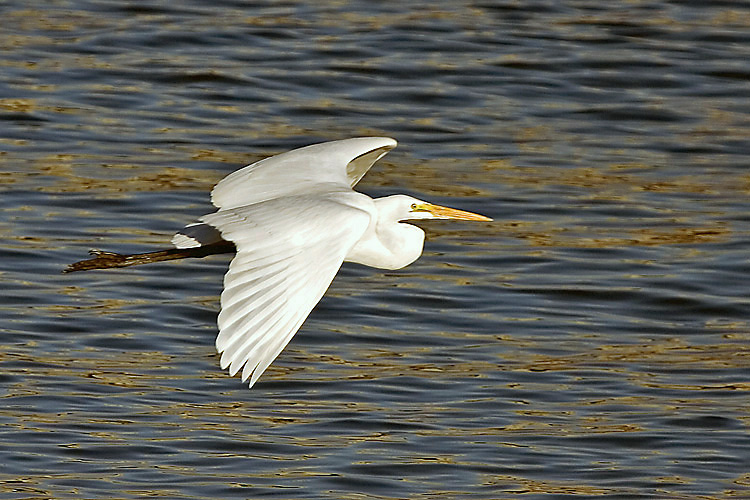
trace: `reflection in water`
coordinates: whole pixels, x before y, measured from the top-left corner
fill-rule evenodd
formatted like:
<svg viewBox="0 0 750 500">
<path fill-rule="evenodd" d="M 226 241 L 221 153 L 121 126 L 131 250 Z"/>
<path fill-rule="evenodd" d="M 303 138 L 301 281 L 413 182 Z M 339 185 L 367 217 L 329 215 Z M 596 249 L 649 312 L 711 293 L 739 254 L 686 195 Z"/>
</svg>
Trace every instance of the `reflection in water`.
<svg viewBox="0 0 750 500">
<path fill-rule="evenodd" d="M 11 0 L 0 6 L 0 123 L 0 203 L 2 348 L 0 352 L 0 495 L 9 498 L 261 498 L 422 498 L 579 497 L 738 498 L 748 496 L 748 275 L 747 69 L 750 15 L 741 3 L 475 3 L 383 4 L 352 1 L 255 5 L 194 0 L 177 8 L 158 1 L 127 5 L 96 0 L 32 5 Z M 363 180 L 362 190 L 375 197 L 399 191 L 492 216 L 497 222 L 482 228 L 425 222 L 428 239 L 424 259 L 400 272 L 380 272 L 347 265 L 291 345 L 252 392 L 216 369 L 215 322 L 226 257 L 75 277 L 59 273 L 93 246 L 129 253 L 164 245 L 177 228 L 210 210 L 208 190 L 222 176 L 257 159 L 312 142 L 364 135 L 394 136 L 401 144 Z"/>
</svg>

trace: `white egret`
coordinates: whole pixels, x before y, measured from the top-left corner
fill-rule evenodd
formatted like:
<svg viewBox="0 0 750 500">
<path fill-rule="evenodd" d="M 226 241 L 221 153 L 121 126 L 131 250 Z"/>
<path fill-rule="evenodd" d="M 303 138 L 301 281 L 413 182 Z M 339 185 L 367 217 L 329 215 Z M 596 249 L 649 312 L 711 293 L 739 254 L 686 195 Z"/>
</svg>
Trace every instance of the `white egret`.
<svg viewBox="0 0 750 500">
<path fill-rule="evenodd" d="M 491 221 L 485 216 L 435 205 L 402 194 L 373 199 L 352 189 L 374 163 L 398 144 L 394 139 L 380 137 L 362 137 L 311 145 L 258 161 L 225 177 L 212 190 L 211 201 L 219 210 L 204 216 L 175 235 L 172 241 L 176 248 L 131 256 L 92 250 L 94 258 L 70 265 L 65 272 L 116 267 L 227 252 L 236 252 L 225 277 L 218 320 L 219 333 L 216 342 L 222 369 L 228 368 L 232 377 L 242 368 L 242 381 L 249 379 L 250 388 L 287 344 L 328 288 L 343 262 L 353 262 L 384 269 L 399 269 L 415 261 L 423 253 L 424 230 L 402 221 L 417 219 L 448 219 Z"/>
</svg>

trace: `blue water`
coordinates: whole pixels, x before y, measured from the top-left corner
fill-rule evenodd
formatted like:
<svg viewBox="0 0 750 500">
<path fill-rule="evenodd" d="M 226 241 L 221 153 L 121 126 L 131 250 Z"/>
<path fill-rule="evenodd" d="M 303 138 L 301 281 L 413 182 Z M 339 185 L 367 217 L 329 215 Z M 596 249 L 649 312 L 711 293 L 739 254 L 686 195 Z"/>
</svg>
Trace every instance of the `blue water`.
<svg viewBox="0 0 750 500">
<path fill-rule="evenodd" d="M 0 4 L 0 279 L 0 498 L 320 498 L 375 499 L 750 498 L 750 301 L 748 297 L 750 103 L 750 8 L 743 2 L 319 2 L 11 1 Z M 221 282 L 230 256 L 99 272 L 60 274 L 65 265 L 84 258 L 89 247 L 133 253 L 165 247 L 175 231 L 211 209 L 208 193 L 218 179 L 249 162 L 308 143 L 363 135 L 394 136 L 400 145 L 377 164 L 358 187 L 374 197 L 399 192 L 491 216 L 494 223 L 420 222 L 429 235 L 423 258 L 401 272 L 346 265 L 302 329 L 252 390 L 220 369 L 214 343 Z"/>
</svg>

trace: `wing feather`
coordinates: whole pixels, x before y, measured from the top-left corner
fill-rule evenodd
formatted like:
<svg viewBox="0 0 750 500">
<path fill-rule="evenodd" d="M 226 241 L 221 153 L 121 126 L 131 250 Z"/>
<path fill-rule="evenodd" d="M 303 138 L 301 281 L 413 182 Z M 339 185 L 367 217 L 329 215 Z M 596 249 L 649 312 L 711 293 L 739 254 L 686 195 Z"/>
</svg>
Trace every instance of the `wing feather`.
<svg viewBox="0 0 750 500">
<path fill-rule="evenodd" d="M 304 292 L 304 286 L 308 284 L 306 280 L 290 288 L 281 288 L 281 293 L 275 294 L 274 298 L 263 303 L 255 306 L 259 313 L 254 316 L 242 316 L 238 315 L 241 320 L 240 324 L 234 324 L 222 327 L 222 331 L 228 331 L 232 334 L 236 331 L 249 332 L 244 335 L 233 335 L 234 343 L 228 346 L 224 352 L 228 360 L 232 359 L 232 366 L 230 372 L 234 375 L 244 361 L 258 345 L 270 342 L 275 337 L 271 335 L 263 335 L 263 333 L 274 329 L 283 330 L 282 321 L 287 320 L 289 315 L 285 309 L 285 296 L 293 296 Z M 246 301 L 242 306 L 248 307 Z"/>
<path fill-rule="evenodd" d="M 204 222 L 218 229 L 224 239 L 234 242 L 237 252 L 225 277 L 218 322 L 220 331 L 216 341 L 217 350 L 222 353 L 221 366 L 234 375 L 242 368 L 242 380 L 250 379 L 251 387 L 292 338 L 328 288 L 348 252 L 364 233 L 370 221 L 370 211 L 339 201 L 358 195 L 350 191 L 323 195 L 300 195 L 269 200 L 247 206 L 224 209 L 201 218 Z"/>
<path fill-rule="evenodd" d="M 249 205 L 276 198 L 324 190 L 350 188 L 354 186 L 377 160 L 398 144 L 394 139 L 383 137 L 360 137 L 311 145 L 261 160 L 236 171 L 221 180 L 212 190 L 211 198 L 214 205 L 225 209 Z M 180 239 L 178 243 L 186 244 Z"/>
<path fill-rule="evenodd" d="M 259 359 L 258 365 L 254 367 L 249 363 L 244 366 L 243 373 L 243 380 L 251 376 L 250 386 L 252 386 L 259 377 L 284 348 L 291 338 L 291 334 L 288 339 L 280 336 L 265 336 L 259 339 L 257 343 L 248 351 L 247 356 Z M 286 322 L 276 326 L 281 330 L 296 332 L 302 325 L 307 315 L 293 315 L 290 317 L 279 318 L 280 321 L 286 320 Z M 319 296 L 310 286 L 303 288 L 303 291 L 307 291 L 309 295 L 315 294 L 314 302 L 317 303 L 322 296 L 322 292 Z M 309 285 L 316 280 L 307 280 Z"/>
</svg>

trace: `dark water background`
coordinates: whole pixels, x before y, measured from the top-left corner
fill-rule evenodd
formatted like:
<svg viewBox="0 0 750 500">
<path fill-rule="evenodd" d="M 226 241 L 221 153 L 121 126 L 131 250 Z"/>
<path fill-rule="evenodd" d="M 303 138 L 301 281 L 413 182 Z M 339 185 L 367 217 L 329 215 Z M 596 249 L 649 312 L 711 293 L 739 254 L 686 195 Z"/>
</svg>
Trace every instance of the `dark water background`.
<svg viewBox="0 0 750 500">
<path fill-rule="evenodd" d="M 750 258 L 750 5 L 743 1 L 470 1 L 396 2 L 5 0 L 0 9 L 0 499 L 90 498 L 322 498 L 353 499 L 750 498 Z M 423 259 L 401 272 L 346 266 L 305 326 L 253 390 L 221 371 L 213 348 L 218 297 L 228 257 L 64 276 L 60 269 L 95 247 L 124 252 L 163 248 L 174 231 L 210 209 L 207 192 L 225 174 L 262 157 L 314 142 L 361 135 L 387 135 L 401 142 L 359 185 L 373 197 L 399 192 L 490 215 L 495 223 L 424 223 L 429 239 Z"/>
</svg>

